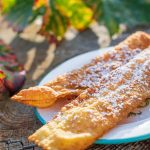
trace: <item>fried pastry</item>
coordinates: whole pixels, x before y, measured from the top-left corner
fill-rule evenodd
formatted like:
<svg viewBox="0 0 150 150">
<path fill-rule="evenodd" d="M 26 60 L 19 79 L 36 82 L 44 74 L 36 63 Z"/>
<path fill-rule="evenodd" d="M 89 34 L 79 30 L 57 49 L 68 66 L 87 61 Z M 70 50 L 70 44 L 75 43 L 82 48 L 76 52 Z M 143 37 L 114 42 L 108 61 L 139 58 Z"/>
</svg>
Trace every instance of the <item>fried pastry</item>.
<svg viewBox="0 0 150 150">
<path fill-rule="evenodd" d="M 126 63 L 136 55 L 142 51 L 144 49 L 150 46 L 150 35 L 147 34 L 143 32 L 137 32 L 130 36 L 124 41 L 119 44 L 113 49 L 109 51 L 102 54 L 96 58 L 94 59 L 88 64 L 82 67 L 82 68 L 60 76 L 46 84 L 42 86 L 37 86 L 27 89 L 25 89 L 21 91 L 16 95 L 12 97 L 13 100 L 29 105 L 39 107 L 48 107 L 52 105 L 56 100 L 68 99 L 72 99 L 77 96 L 81 94 L 84 90 L 97 84 L 100 78 L 106 75 L 118 67 Z"/>
<path fill-rule="evenodd" d="M 103 135 L 125 118 L 126 118 L 128 114 L 142 104 L 146 99 L 150 97 L 150 49 L 140 52 L 136 57 L 126 64 L 116 69 L 106 76 L 101 78 L 96 86 L 87 89 L 77 98 L 70 103 L 63 107 L 61 111 L 48 123 L 42 127 L 29 137 L 29 140 L 35 142 L 39 146 L 46 150 L 82 150 L 86 148 L 90 145 L 97 139 Z"/>
</svg>

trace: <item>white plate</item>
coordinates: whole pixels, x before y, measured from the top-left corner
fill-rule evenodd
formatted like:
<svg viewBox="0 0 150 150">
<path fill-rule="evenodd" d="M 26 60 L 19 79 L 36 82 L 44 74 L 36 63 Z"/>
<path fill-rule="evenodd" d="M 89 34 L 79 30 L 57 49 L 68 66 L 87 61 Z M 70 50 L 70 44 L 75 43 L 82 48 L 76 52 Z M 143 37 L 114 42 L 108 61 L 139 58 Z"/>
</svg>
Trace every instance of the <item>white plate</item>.
<svg viewBox="0 0 150 150">
<path fill-rule="evenodd" d="M 138 112 L 143 112 L 139 115 L 129 117 L 126 119 L 119 125 L 106 134 L 101 138 L 96 141 L 97 144 L 115 144 L 133 142 L 142 140 L 150 138 L 150 115 L 149 117 L 150 109 L 150 105 L 149 105 L 144 108 L 139 109 Z M 42 85 L 47 82 L 53 79 L 59 75 L 61 75 L 74 69 L 80 68 L 80 67 L 89 62 L 95 57 L 102 54 L 102 53 L 111 49 L 113 47 L 108 47 L 110 48 L 100 49 L 102 50 L 97 50 L 83 54 L 80 55 L 68 60 L 57 67 L 48 73 L 42 80 L 39 85 Z M 43 109 L 36 108 L 35 111 L 36 116 L 38 117 L 40 121 L 44 124 L 52 119 L 52 118 L 60 109 L 66 102 L 64 101 L 57 101 L 55 105 L 49 108 Z"/>
</svg>

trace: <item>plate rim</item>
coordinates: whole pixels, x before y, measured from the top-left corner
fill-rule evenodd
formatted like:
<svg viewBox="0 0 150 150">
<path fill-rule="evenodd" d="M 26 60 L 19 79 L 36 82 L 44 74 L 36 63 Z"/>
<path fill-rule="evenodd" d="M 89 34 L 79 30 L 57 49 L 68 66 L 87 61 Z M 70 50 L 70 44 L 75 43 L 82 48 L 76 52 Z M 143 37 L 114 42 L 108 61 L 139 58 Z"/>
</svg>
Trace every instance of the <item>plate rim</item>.
<svg viewBox="0 0 150 150">
<path fill-rule="evenodd" d="M 141 141 L 145 140 L 150 138 L 150 133 L 147 133 L 147 134 L 135 136 L 133 137 L 121 139 L 99 139 L 94 142 L 96 144 L 118 144 L 129 143 Z M 38 85 L 41 85 L 44 79 L 45 78 L 55 69 L 59 67 L 61 65 L 68 62 L 69 61 L 70 61 L 70 60 L 85 54 L 94 52 L 95 51 L 102 50 L 106 49 L 106 50 L 110 48 L 114 48 L 112 47 L 105 47 L 107 48 L 102 48 L 95 50 L 80 54 L 68 59 L 68 60 L 66 60 L 53 68 L 53 69 L 46 74 L 39 83 Z M 36 107 L 34 107 L 33 110 L 35 115 L 43 125 L 47 123 L 46 122 L 43 118 L 39 113 Z"/>
</svg>

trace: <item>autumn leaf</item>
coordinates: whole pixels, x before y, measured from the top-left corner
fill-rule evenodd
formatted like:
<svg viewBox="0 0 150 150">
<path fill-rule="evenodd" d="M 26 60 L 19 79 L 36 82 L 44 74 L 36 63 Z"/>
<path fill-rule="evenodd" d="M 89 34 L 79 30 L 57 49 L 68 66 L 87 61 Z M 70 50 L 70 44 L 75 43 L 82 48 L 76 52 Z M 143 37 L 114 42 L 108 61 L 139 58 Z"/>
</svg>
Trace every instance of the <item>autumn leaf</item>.
<svg viewBox="0 0 150 150">
<path fill-rule="evenodd" d="M 16 0 L 1 0 L 0 3 L 1 5 L 2 13 L 4 13 L 8 12 L 11 8 L 13 5 L 14 7 L 15 1 Z"/>
<path fill-rule="evenodd" d="M 71 26 L 75 27 L 77 29 L 81 30 L 87 28 L 90 23 L 91 23 L 93 14 L 90 8 L 89 8 L 80 0 L 77 1 L 73 0 L 69 1 L 63 0 L 62 1 L 56 0 L 53 0 L 49 1 L 49 6 L 45 9 L 47 9 L 46 12 L 43 17 L 43 24 L 41 28 L 40 33 L 46 36 L 47 37 L 53 39 L 50 41 L 60 41 L 64 36 L 65 32 L 66 32 L 68 27 Z"/>
<path fill-rule="evenodd" d="M 53 39 L 52 41 L 59 41 L 63 39 L 65 33 L 70 26 L 72 26 L 80 31 L 87 28 L 94 19 L 100 24 L 106 26 L 111 36 L 119 32 L 120 30 L 120 24 L 125 24 L 129 29 L 137 25 L 148 24 L 150 23 L 150 0 L 1 0 L 0 6 L 3 7 L 3 12 L 6 13 L 6 18 L 9 22 L 12 27 L 14 27 L 19 31 L 23 30 L 26 26 L 34 21 L 37 17 L 42 16 L 43 22 L 39 33 L 45 36 L 49 39 Z"/>
<path fill-rule="evenodd" d="M 56 0 L 56 5 L 61 12 L 68 18 L 72 26 L 76 28 L 77 29 L 81 30 L 86 28 L 92 21 L 93 13 L 91 9 L 85 5 L 85 3 L 81 0 L 69 0 L 71 1 L 65 0 Z"/>
<path fill-rule="evenodd" d="M 46 11 L 43 17 L 43 23 L 41 28 L 39 32 L 41 34 L 47 37 L 51 42 L 55 42 L 60 41 L 63 37 L 67 29 L 67 21 L 66 17 L 63 16 L 57 9 L 54 4 L 54 1 L 50 1 L 50 6 L 48 6 L 46 7 Z"/>
</svg>

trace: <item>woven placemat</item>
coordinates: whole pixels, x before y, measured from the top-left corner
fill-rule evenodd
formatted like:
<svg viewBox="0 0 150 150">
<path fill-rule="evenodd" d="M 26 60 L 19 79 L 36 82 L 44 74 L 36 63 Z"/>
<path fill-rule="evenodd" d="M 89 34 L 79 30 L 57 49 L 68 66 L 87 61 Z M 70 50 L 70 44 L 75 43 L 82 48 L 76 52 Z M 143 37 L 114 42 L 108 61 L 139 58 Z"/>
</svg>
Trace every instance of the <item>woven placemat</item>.
<svg viewBox="0 0 150 150">
<path fill-rule="evenodd" d="M 146 141 L 137 142 L 128 144 L 111 145 L 93 145 L 87 150 L 150 150 L 150 140 L 146 140 Z"/>
</svg>

